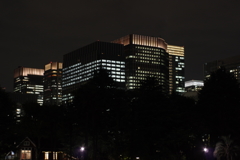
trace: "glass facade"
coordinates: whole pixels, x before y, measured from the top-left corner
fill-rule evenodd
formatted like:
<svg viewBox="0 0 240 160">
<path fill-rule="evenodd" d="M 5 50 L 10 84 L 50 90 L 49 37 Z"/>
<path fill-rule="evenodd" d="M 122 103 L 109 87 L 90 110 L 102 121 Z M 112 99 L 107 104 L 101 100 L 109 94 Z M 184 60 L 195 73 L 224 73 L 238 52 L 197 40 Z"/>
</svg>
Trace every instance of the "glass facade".
<svg viewBox="0 0 240 160">
<path fill-rule="evenodd" d="M 174 92 L 178 94 L 183 94 L 185 91 L 184 85 L 185 79 L 185 64 L 184 51 L 184 47 L 182 46 L 167 45 L 167 51 L 169 54 L 169 91 L 170 95 L 173 91 Z"/>
<path fill-rule="evenodd" d="M 72 99 L 73 99 L 72 92 L 77 89 L 85 82 L 92 78 L 96 72 L 101 69 L 106 69 L 110 75 L 116 83 L 119 88 L 124 88 L 125 84 L 125 65 L 123 53 L 123 45 L 106 42 L 97 41 L 65 55 L 64 54 L 63 62 L 64 66 L 63 67 L 63 80 L 62 84 L 63 90 L 63 99 L 62 99 L 64 103 L 71 103 Z"/>
</svg>

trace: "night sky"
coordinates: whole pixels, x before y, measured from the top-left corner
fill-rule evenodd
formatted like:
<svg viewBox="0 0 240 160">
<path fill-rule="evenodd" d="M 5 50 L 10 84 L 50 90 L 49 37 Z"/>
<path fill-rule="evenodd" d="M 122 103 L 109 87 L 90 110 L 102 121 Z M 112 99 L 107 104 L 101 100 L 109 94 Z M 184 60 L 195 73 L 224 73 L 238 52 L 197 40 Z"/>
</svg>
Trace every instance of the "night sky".
<svg viewBox="0 0 240 160">
<path fill-rule="evenodd" d="M 97 40 L 104 41 L 110 41 L 132 33 L 137 34 L 162 37 L 168 44 L 185 46 L 186 80 L 197 79 L 203 79 L 203 63 L 236 55 L 240 55 L 240 0 L 203 0 L 199 1 L 187 0 L 96 0 L 72 0 L 68 1 L 64 0 L 43 0 L 39 1 L 11 0 L 0 0 L 0 45 L 1 60 L 0 75 L 0 85 L 7 88 L 7 91 L 13 91 L 13 70 L 19 66 L 38 68 L 42 68 L 51 61 L 62 61 L 63 55 Z"/>
</svg>

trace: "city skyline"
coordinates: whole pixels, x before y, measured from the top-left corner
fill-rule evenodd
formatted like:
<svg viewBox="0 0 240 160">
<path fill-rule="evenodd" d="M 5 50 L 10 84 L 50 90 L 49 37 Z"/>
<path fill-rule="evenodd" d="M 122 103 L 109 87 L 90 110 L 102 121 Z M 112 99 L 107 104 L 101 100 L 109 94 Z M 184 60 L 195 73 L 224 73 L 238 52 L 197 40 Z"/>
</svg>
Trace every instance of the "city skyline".
<svg viewBox="0 0 240 160">
<path fill-rule="evenodd" d="M 197 79 L 203 79 L 203 63 L 234 56 L 239 55 L 240 46 L 238 44 L 240 31 L 239 30 L 240 24 L 238 20 L 238 15 L 240 11 L 238 9 L 240 2 L 234 2 L 228 3 L 224 1 L 203 1 L 195 2 L 183 1 L 179 2 L 175 1 L 160 2 L 156 1 L 119 1 L 101 0 L 97 2 L 81 2 L 75 1 L 71 3 L 66 3 L 60 0 L 59 3 L 42 1 L 43 2 L 13 2 L 7 1 L 1 2 L 1 12 L 0 16 L 2 20 L 0 33 L 1 35 L 1 41 L 0 48 L 2 63 L 0 71 L 0 85 L 7 88 L 7 91 L 13 91 L 13 70 L 19 66 L 38 68 L 43 68 L 43 64 L 47 64 L 51 61 L 62 61 L 63 55 L 98 40 L 108 42 L 114 39 L 133 33 L 163 38 L 169 44 L 173 45 L 184 46 L 185 50 L 185 69 L 186 80 Z"/>
</svg>

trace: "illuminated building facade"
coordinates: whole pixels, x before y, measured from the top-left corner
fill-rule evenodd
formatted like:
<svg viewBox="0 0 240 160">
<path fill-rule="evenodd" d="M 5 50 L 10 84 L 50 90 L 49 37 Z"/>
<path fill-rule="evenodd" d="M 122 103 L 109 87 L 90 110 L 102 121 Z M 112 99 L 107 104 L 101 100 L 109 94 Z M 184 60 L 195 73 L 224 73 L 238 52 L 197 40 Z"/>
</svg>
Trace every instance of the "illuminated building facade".
<svg viewBox="0 0 240 160">
<path fill-rule="evenodd" d="M 115 82 L 120 88 L 124 88 L 125 84 L 125 65 L 124 58 L 123 45 L 114 43 L 104 42 L 97 41 L 67 54 L 63 55 L 63 79 L 62 83 L 63 93 L 63 104 L 72 102 L 73 97 L 71 93 L 75 90 L 79 88 L 82 84 L 92 78 L 96 72 L 97 72 L 101 69 L 106 69 Z"/>
<path fill-rule="evenodd" d="M 211 74 L 211 72 L 213 72 L 215 71 L 222 66 L 226 68 L 225 69 L 234 75 L 240 84 L 240 56 L 233 56 L 235 57 L 231 57 L 223 59 L 210 62 L 204 64 L 204 76 L 205 78 L 209 78 Z"/>
<path fill-rule="evenodd" d="M 190 81 L 186 81 L 185 84 L 185 93 L 183 93 L 183 96 L 194 99 L 196 101 L 198 101 L 198 92 L 203 88 L 204 84 L 205 83 L 201 80 L 188 80 Z"/>
<path fill-rule="evenodd" d="M 61 105 L 62 101 L 62 70 L 63 64 L 60 62 L 50 62 L 50 63 L 45 65 L 44 72 L 44 104 L 49 105 Z"/>
<path fill-rule="evenodd" d="M 169 54 L 166 52 L 167 46 L 166 42 L 162 38 L 156 37 L 147 36 L 133 34 L 127 35 L 111 42 L 125 45 L 124 46 L 125 60 L 126 74 L 126 90 L 132 89 L 136 89 L 140 87 L 142 81 L 146 79 L 146 77 L 154 77 L 158 80 L 159 84 L 162 88 L 163 93 L 168 93 L 169 89 L 169 80 L 168 82 L 169 73 L 168 69 L 169 63 Z"/>
<path fill-rule="evenodd" d="M 183 46 L 167 45 L 167 51 L 169 54 L 169 89 L 170 95 L 173 91 L 174 92 L 181 95 L 182 94 L 185 92 L 184 86 L 185 76 L 185 67 L 184 52 L 184 48 Z"/>
<path fill-rule="evenodd" d="M 18 67 L 18 68 L 14 70 L 14 92 L 25 94 L 34 94 L 38 95 L 37 102 L 38 103 L 41 105 L 43 104 L 43 77 L 44 69 L 30 68 L 22 67 Z"/>
<path fill-rule="evenodd" d="M 188 92 L 192 92 L 196 91 L 196 92 L 200 90 L 201 90 L 204 85 L 204 82 L 201 80 L 189 80 L 191 81 L 186 81 L 185 84 L 185 91 Z"/>
</svg>

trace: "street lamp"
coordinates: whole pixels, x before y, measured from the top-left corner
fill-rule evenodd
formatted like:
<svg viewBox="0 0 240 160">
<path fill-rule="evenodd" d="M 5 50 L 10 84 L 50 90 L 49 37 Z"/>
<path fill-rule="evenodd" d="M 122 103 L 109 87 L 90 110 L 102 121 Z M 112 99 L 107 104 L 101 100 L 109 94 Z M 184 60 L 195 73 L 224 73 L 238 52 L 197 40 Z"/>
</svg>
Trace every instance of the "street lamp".
<svg viewBox="0 0 240 160">
<path fill-rule="evenodd" d="M 86 149 L 83 147 L 81 147 L 80 150 L 82 152 Z"/>
<path fill-rule="evenodd" d="M 81 146 L 80 151 L 81 157 L 80 155 L 81 159 L 82 160 L 84 159 L 84 152 L 85 148 L 83 146 L 82 148 Z"/>
<path fill-rule="evenodd" d="M 204 147 L 203 151 L 206 153 L 208 153 L 208 148 Z"/>
</svg>

